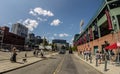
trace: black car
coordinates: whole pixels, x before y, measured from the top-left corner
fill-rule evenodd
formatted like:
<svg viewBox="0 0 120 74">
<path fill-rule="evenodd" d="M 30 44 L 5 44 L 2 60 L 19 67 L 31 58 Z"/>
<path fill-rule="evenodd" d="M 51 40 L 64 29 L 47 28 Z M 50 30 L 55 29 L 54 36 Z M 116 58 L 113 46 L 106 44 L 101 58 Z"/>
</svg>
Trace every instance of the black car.
<svg viewBox="0 0 120 74">
<path fill-rule="evenodd" d="M 71 50 L 69 50 L 69 53 L 72 54 L 74 52 Z"/>
</svg>

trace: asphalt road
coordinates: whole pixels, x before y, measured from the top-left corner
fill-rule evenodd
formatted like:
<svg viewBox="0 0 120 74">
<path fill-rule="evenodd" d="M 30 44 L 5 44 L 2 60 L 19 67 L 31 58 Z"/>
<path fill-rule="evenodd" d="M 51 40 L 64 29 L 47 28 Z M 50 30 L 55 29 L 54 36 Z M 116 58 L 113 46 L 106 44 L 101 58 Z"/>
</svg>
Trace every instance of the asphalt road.
<svg viewBox="0 0 120 74">
<path fill-rule="evenodd" d="M 97 71 L 92 67 L 82 61 L 74 56 L 73 54 L 67 54 L 69 53 L 62 55 L 64 54 L 61 54 L 57 55 L 50 58 L 48 58 L 37 63 L 30 65 L 26 67 L 22 68 L 6 73 L 4 74 L 101 74 L 101 73 Z"/>
</svg>

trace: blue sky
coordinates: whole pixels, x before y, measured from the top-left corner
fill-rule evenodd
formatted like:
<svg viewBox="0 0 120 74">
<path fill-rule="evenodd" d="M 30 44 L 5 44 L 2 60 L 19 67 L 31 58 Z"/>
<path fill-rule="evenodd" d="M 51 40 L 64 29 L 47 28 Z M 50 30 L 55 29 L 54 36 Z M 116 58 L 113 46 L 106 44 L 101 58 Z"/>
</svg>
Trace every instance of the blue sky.
<svg viewBox="0 0 120 74">
<path fill-rule="evenodd" d="M 79 25 L 81 20 L 83 19 L 84 21 L 84 26 L 86 26 L 91 18 L 92 18 L 96 11 L 99 7 L 102 4 L 100 3 L 104 0 L 0 0 L 0 26 L 9 26 L 11 29 L 11 25 L 17 22 L 23 23 L 25 25 L 29 28 L 29 32 L 32 32 L 36 34 L 37 35 L 44 36 L 51 41 L 53 39 L 64 39 L 71 43 L 72 40 L 75 34 L 80 32 L 80 25 Z"/>
</svg>

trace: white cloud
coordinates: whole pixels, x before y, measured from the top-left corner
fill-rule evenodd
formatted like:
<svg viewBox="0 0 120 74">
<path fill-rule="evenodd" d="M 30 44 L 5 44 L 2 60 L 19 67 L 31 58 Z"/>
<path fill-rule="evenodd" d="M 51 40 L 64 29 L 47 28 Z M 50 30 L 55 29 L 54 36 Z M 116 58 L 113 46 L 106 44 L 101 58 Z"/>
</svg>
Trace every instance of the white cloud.
<svg viewBox="0 0 120 74">
<path fill-rule="evenodd" d="M 24 20 L 20 19 L 16 22 L 21 23 L 22 23 L 22 21 Z"/>
<path fill-rule="evenodd" d="M 71 40 L 72 43 L 74 39 L 74 36 Z"/>
<path fill-rule="evenodd" d="M 9 21 L 8 25 L 12 25 L 11 21 L 10 23 Z"/>
<path fill-rule="evenodd" d="M 43 8 L 37 7 L 32 10 L 30 10 L 29 14 L 32 14 L 34 16 L 39 15 L 48 16 L 51 17 L 49 16 L 54 16 L 54 15 L 51 11 L 42 9 Z"/>
<path fill-rule="evenodd" d="M 70 34 L 62 33 L 64 34 L 59 34 L 59 37 L 68 37 L 69 35 Z"/>
<path fill-rule="evenodd" d="M 55 19 L 55 21 L 54 19 L 50 25 L 53 26 L 57 26 L 61 23 L 62 23 L 59 19 Z"/>
<path fill-rule="evenodd" d="M 39 17 L 37 17 L 37 21 L 38 20 L 43 22 L 48 20 L 47 19 L 43 19 Z"/>
<path fill-rule="evenodd" d="M 57 34 L 54 34 L 54 36 L 57 36 Z"/>
<path fill-rule="evenodd" d="M 38 15 L 37 14 L 31 10 L 30 10 L 29 14 L 33 15 L 34 16 Z"/>
<path fill-rule="evenodd" d="M 35 27 L 36 29 L 38 25 L 38 22 L 35 20 L 30 19 L 26 19 L 23 23 L 30 31 L 33 31 Z"/>
<path fill-rule="evenodd" d="M 53 37 L 48 38 L 52 40 L 56 38 Z"/>
</svg>

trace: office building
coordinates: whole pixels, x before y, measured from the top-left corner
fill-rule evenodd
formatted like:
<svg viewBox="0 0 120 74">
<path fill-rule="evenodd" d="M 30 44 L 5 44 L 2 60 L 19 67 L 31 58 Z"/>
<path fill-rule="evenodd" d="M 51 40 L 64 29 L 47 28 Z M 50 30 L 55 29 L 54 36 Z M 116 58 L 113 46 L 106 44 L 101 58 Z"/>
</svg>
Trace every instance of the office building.
<svg viewBox="0 0 120 74">
<path fill-rule="evenodd" d="M 12 33 L 13 33 L 26 38 L 28 33 L 28 28 L 23 25 L 20 23 L 15 23 L 17 24 L 13 24 L 12 27 Z"/>
</svg>

